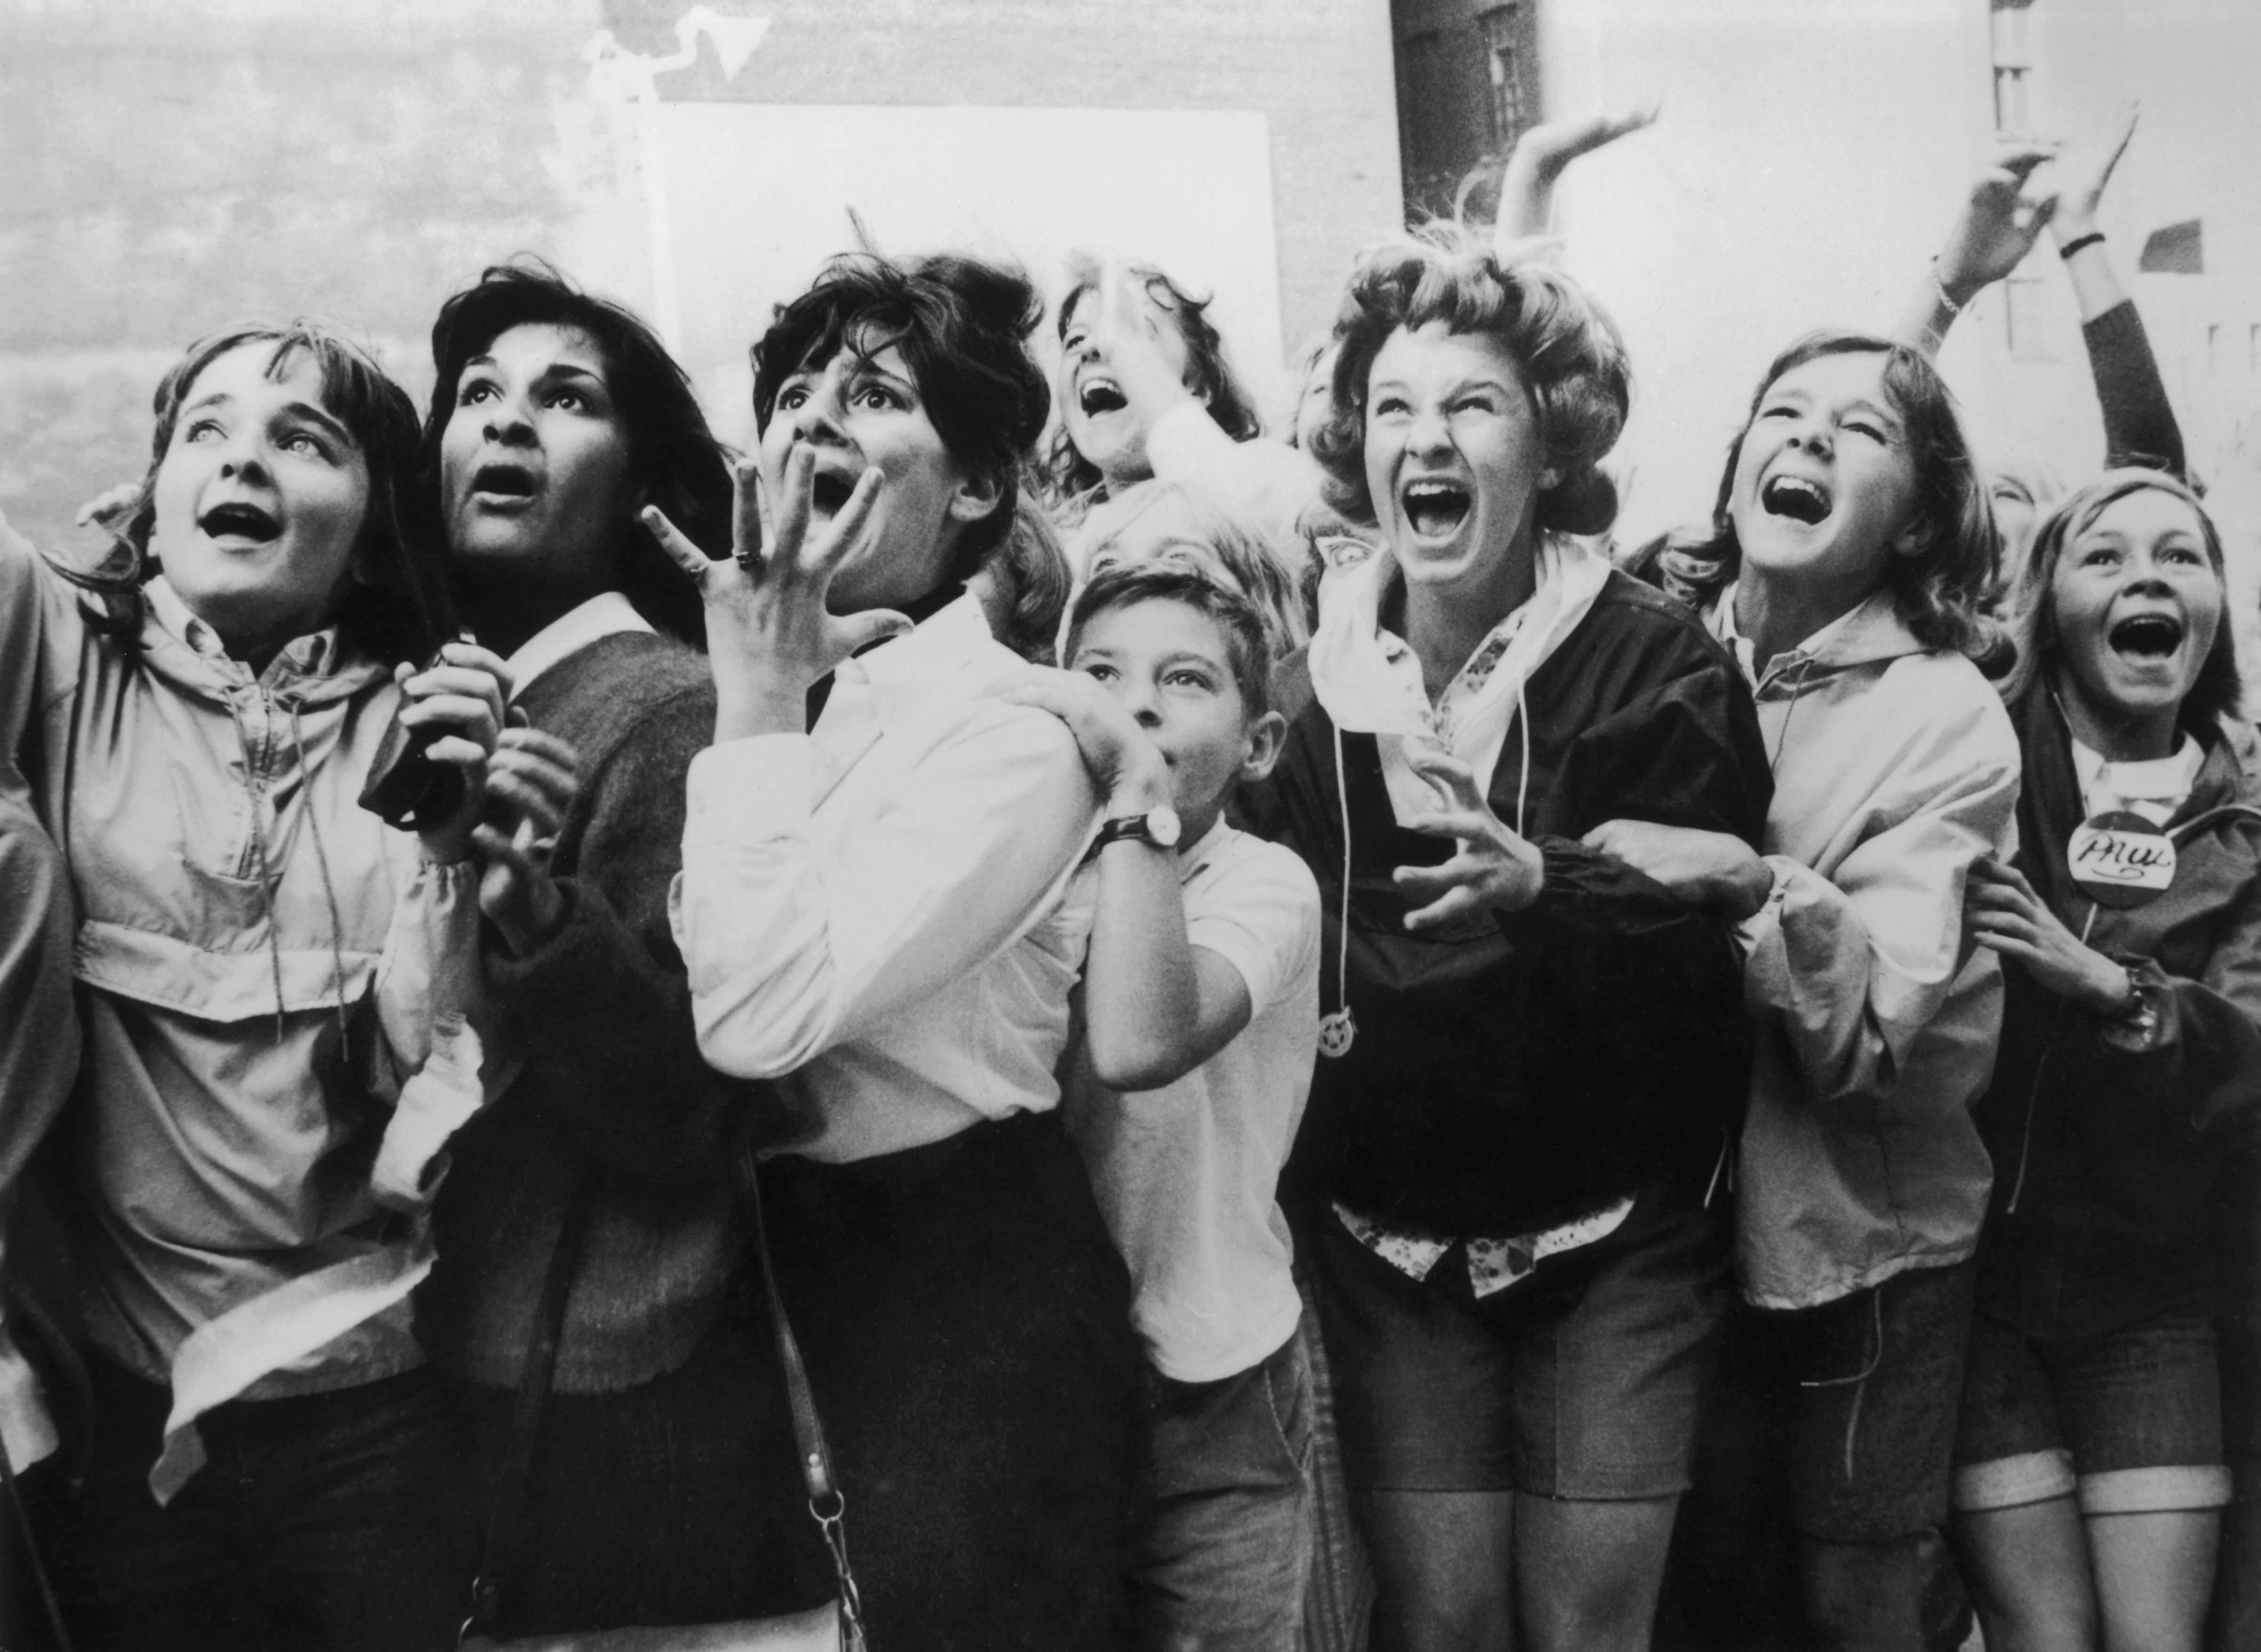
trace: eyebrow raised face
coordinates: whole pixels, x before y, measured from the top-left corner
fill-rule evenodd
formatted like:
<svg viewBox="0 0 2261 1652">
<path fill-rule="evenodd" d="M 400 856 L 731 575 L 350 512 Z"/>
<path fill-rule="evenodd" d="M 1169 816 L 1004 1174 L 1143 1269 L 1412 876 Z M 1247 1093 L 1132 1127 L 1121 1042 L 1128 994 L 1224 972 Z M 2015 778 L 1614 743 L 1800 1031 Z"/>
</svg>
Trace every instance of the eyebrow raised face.
<svg viewBox="0 0 2261 1652">
<path fill-rule="evenodd" d="M 333 414 L 318 404 L 294 398 L 276 410 L 276 418 L 314 426 L 337 441 L 351 447 L 359 446 L 350 432 Z M 234 407 L 238 400 L 232 392 L 217 390 L 196 398 L 183 407 L 179 417 L 183 419 L 195 413 L 210 410 L 227 411 Z"/>
</svg>

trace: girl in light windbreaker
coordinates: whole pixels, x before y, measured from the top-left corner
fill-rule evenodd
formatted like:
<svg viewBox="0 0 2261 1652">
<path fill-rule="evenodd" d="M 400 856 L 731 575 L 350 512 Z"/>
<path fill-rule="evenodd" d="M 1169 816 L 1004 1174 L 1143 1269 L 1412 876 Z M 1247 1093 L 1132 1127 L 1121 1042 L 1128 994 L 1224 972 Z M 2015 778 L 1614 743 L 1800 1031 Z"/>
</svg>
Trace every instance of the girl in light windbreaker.
<svg viewBox="0 0 2261 1652">
<path fill-rule="evenodd" d="M 1711 587 L 1705 615 L 1755 687 L 1775 786 L 1762 859 L 1732 838 L 1615 820 L 1589 838 L 1689 900 L 1719 900 L 1742 921 L 1746 1005 L 1759 1020 L 1759 1042 L 1737 1169 L 1738 1256 L 1744 1294 L 1757 1309 L 1733 1343 L 1745 1393 L 1769 1412 L 1761 1437 L 1788 1438 L 1788 1500 L 1807 1637 L 1819 1646 L 1919 1647 L 1920 1538 L 1942 1520 L 1977 1241 L 1991 1169 L 1969 1109 L 1990 1073 L 2000 1012 L 2000 969 L 1962 938 L 1963 889 L 1974 862 L 2008 853 L 2019 774 L 2018 742 L 1996 697 L 1966 654 L 1997 544 L 1985 493 L 1942 379 L 1914 349 L 1855 333 L 1819 333 L 1796 343 L 1772 363 L 1726 461 L 1710 543 L 1683 552 L 1679 567 Z"/>
<path fill-rule="evenodd" d="M 153 461 L 109 561 L 91 569 L 49 561 L 0 526 L 0 754 L 22 754 L 47 831 L 64 853 L 78 910 L 71 960 L 85 1033 L 75 1119 L 53 1191 L 82 1285 L 75 1297 L 95 1424 L 69 1480 L 45 1487 L 39 1533 L 79 1646 L 449 1647 L 468 1573 L 456 1427 L 412 1331 L 407 1296 L 432 1255 L 420 1213 L 438 1147 L 479 1098 L 477 1045 L 462 1019 L 477 1002 L 477 875 L 470 844 L 504 717 L 499 659 L 456 641 L 438 550 L 414 530 L 415 413 L 406 395 L 362 349 L 323 327 L 237 327 L 195 344 L 158 388 Z M 400 831 L 356 803 L 397 709 L 464 783 Z M 55 1038 L 44 1024 L 0 1026 L 0 1040 Z"/>
<path fill-rule="evenodd" d="M 1992 1209 L 1978 1255 L 1978 1300 L 1956 1454 L 1954 1531 L 1991 1646 L 2197 1648 L 2214 1570 L 2218 1513 L 2232 1491 L 2223 1447 L 2207 1216 L 2224 1160 L 2253 1144 L 2261 1068 L 2261 747 L 2241 716 L 2219 535 L 2192 490 L 2157 471 L 2117 469 L 2073 494 L 2042 525 L 2016 592 L 2020 669 L 2004 687 L 2026 762 L 2015 862 L 1979 862 L 1968 901 L 1977 942 L 2006 960 L 2006 1001 L 2000 1056 L 1977 1117 L 1998 1168 Z M 2147 851 L 2153 875 L 2129 892 L 2095 874 L 2113 849 Z"/>
</svg>

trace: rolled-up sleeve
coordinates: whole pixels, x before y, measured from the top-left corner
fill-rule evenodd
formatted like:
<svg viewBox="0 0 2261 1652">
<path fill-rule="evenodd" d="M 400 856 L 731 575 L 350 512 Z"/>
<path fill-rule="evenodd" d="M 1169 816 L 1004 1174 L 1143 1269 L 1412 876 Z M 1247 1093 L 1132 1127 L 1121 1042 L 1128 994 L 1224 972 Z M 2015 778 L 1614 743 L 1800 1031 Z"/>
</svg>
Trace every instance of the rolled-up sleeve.
<svg viewBox="0 0 2261 1652">
<path fill-rule="evenodd" d="M 722 743 L 701 754 L 691 766 L 683 866 L 671 906 L 671 926 L 686 964 L 700 1049 L 717 1069 L 744 1078 L 778 1077 L 873 1028 L 996 955 L 1038 919 L 1073 865 L 1093 826 L 1097 803 L 1070 733 L 1050 714 L 985 700 L 953 731 L 836 821 L 817 819 L 811 740 L 801 734 L 760 735 Z"/>
<path fill-rule="evenodd" d="M 1826 876 L 1788 856 L 1769 855 L 1774 886 L 1761 911 L 1739 927 L 1746 948 L 1745 1004 L 1754 1015 L 1778 1025 L 1789 1039 L 1816 1105 L 1827 1110 L 1888 1096 L 1913 1042 L 1945 1003 L 1964 964 L 1963 903 L 1969 869 L 1974 859 L 2006 853 L 2020 780 L 2015 762 L 1970 761 L 1906 816 L 1864 840 Z"/>
</svg>

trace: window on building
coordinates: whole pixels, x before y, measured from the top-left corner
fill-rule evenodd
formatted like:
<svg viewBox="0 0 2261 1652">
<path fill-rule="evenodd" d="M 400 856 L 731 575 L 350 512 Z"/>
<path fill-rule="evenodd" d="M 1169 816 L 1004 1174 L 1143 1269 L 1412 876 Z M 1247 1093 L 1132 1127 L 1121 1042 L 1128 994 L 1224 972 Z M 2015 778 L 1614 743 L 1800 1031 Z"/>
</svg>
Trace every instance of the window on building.
<svg viewBox="0 0 2261 1652">
<path fill-rule="evenodd" d="M 1528 0 L 1395 0 L 1391 9 L 1396 50 L 1399 126 L 1407 210 L 1410 220 L 1452 214 L 1464 204 L 1474 219 L 1488 216 L 1497 170 L 1517 139 L 1540 118 L 1535 8 Z M 1464 201 L 1462 185 L 1474 184 Z"/>
<path fill-rule="evenodd" d="M 1991 0 L 1991 38 L 1995 124 L 1999 132 L 2024 134 L 2032 132 L 2031 79 L 2034 65 L 2031 20 L 2034 0 Z"/>
</svg>

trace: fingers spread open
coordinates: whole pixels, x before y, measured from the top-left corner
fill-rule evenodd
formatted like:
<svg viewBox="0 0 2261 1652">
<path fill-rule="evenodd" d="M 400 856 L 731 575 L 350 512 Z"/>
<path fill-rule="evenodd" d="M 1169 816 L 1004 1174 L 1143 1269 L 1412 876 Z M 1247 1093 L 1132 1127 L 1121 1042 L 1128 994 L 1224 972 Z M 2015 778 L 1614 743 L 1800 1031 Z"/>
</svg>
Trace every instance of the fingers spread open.
<svg viewBox="0 0 2261 1652">
<path fill-rule="evenodd" d="M 872 513 L 883 485 L 883 473 L 875 467 L 866 468 L 819 542 L 803 548 L 801 564 L 805 572 L 828 578 L 836 571 L 854 551 Z"/>
<path fill-rule="evenodd" d="M 678 530 L 658 507 L 647 504 L 640 513 L 640 521 L 674 562 L 694 581 L 702 580 L 712 562 L 704 551 Z"/>
</svg>

